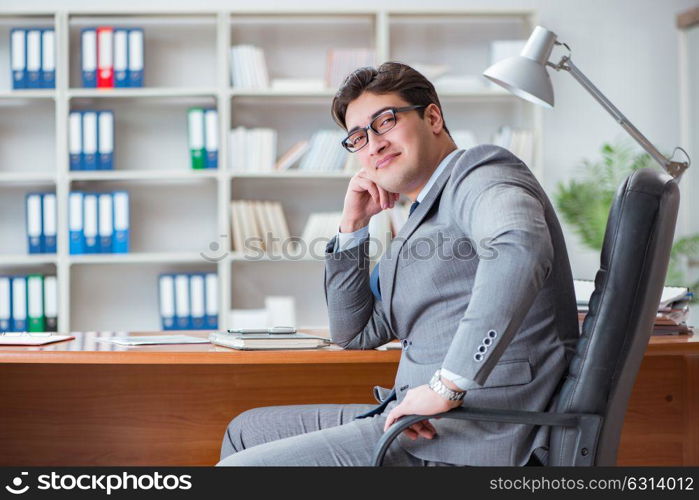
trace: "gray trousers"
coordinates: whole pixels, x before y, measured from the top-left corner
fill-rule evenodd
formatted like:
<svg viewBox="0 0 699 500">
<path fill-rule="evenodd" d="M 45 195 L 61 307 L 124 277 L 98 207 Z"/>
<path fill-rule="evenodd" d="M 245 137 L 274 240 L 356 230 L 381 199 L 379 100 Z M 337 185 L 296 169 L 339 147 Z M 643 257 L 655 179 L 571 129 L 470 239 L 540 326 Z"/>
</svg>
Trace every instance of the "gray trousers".
<svg viewBox="0 0 699 500">
<path fill-rule="evenodd" d="M 346 405 L 305 405 L 264 407 L 246 411 L 235 418 L 229 424 L 223 439 L 220 466 L 370 466 L 374 448 L 382 435 L 385 419 L 384 415 L 355 420 L 356 416 L 369 410 L 376 405 L 350 404 Z M 430 462 L 417 458 L 405 451 L 394 441 L 384 458 L 384 465 L 401 466 L 432 466 L 451 465 L 438 462 Z"/>
</svg>

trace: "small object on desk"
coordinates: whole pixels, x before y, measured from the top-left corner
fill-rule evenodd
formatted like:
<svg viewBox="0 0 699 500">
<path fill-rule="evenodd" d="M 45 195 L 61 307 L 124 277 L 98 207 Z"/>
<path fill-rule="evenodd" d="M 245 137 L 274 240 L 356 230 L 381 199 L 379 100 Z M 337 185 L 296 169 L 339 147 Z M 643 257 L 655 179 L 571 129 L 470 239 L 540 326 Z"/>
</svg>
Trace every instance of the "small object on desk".
<svg viewBox="0 0 699 500">
<path fill-rule="evenodd" d="M 133 336 L 106 338 L 97 338 L 98 341 L 114 343 L 118 345 L 127 346 L 155 345 L 164 344 L 188 344 L 209 343 L 208 339 L 184 335 L 164 335 L 160 336 Z"/>
<path fill-rule="evenodd" d="M 268 328 L 250 328 L 230 329 L 226 331 L 230 334 L 276 334 L 274 335 L 283 334 L 292 334 L 297 333 L 296 327 L 278 326 Z"/>
<path fill-rule="evenodd" d="M 211 343 L 226 347 L 243 350 L 306 349 L 312 349 L 326 346 L 330 344 L 329 339 L 322 337 L 297 332 L 293 328 L 293 332 L 287 333 L 280 331 L 279 327 L 274 327 L 270 329 L 259 329 L 257 332 L 252 329 L 241 329 L 244 331 L 233 331 L 212 333 L 208 336 Z M 277 331 L 271 331 L 277 329 Z"/>
<path fill-rule="evenodd" d="M 58 335 L 47 332 L 4 332 L 0 332 L 0 345 L 42 345 L 61 341 L 74 339 L 76 337 L 69 335 Z"/>
<path fill-rule="evenodd" d="M 375 350 L 379 350 L 383 351 L 390 350 L 398 350 L 402 349 L 402 345 L 400 341 L 394 340 L 396 341 L 391 341 L 375 348 Z"/>
</svg>

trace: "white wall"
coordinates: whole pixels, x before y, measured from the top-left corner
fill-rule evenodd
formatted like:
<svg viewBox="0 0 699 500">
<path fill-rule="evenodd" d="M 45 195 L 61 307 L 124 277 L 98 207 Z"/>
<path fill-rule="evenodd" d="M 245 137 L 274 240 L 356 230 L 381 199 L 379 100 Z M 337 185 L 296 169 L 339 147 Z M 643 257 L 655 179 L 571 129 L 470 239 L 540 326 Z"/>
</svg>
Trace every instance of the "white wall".
<svg viewBox="0 0 699 500">
<path fill-rule="evenodd" d="M 253 7 L 259 10 L 327 9 L 343 5 L 356 9 L 394 8 L 467 9 L 536 9 L 539 14 L 539 23 L 554 31 L 572 47 L 574 60 L 580 68 L 661 151 L 670 151 L 681 142 L 678 67 L 678 34 L 675 24 L 676 14 L 698 5 L 695 0 L 431 0 L 428 7 L 423 0 L 358 0 L 331 3 L 327 0 L 299 0 L 293 1 L 256 0 Z M 558 181 L 570 178 L 582 158 L 594 158 L 602 142 L 622 137 L 624 133 L 605 111 L 567 74 L 552 74 L 556 94 L 556 109 L 545 112 L 543 117 L 545 186 L 550 192 Z M 141 10 L 181 10 L 185 11 L 231 9 L 241 6 L 250 9 L 251 3 L 226 0 L 87 0 L 61 0 L 60 5 L 64 9 L 136 11 Z M 567 234 L 574 275 L 581 278 L 593 278 L 598 265 L 598 253 L 581 249 L 574 235 Z M 1 9 L 23 11 L 54 10 L 57 2 L 48 0 L 2 0 Z"/>
</svg>

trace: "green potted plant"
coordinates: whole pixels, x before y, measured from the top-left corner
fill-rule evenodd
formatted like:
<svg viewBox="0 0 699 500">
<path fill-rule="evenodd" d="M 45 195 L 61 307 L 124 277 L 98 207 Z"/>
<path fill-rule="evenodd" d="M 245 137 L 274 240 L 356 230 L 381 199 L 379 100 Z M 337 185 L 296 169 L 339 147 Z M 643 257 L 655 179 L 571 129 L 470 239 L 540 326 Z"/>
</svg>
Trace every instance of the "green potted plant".
<svg viewBox="0 0 699 500">
<path fill-rule="evenodd" d="M 558 184 L 553 197 L 559 214 L 580 238 L 584 245 L 594 250 L 601 251 L 609 211 L 617 188 L 629 174 L 635 170 L 646 167 L 659 168 L 654 160 L 646 153 L 640 153 L 626 142 L 618 141 L 614 144 L 604 143 L 601 148 L 601 159 L 593 161 L 583 160 L 580 167 L 580 177 Z M 685 274 L 682 270 L 685 259 L 696 259 L 699 254 L 699 233 L 678 238 L 673 245 L 666 282 L 667 286 L 684 286 L 694 293 L 693 303 L 697 301 L 697 291 L 699 287 L 699 281 L 689 284 Z"/>
</svg>

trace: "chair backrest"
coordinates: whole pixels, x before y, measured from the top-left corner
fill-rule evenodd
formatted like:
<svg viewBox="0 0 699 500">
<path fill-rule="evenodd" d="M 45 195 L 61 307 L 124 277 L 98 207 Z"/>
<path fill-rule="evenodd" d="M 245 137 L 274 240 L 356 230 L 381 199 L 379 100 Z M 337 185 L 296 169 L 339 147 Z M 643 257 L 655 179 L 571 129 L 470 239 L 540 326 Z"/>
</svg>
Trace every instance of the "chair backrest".
<svg viewBox="0 0 699 500">
<path fill-rule="evenodd" d="M 600 415 L 604 419 L 598 439 L 594 465 L 614 465 L 627 404 L 647 345 L 657 311 L 667 270 L 679 204 L 679 190 L 676 182 L 668 175 L 657 170 L 647 168 L 633 172 L 618 189 L 610 211 L 601 254 L 600 267 L 595 279 L 595 289 L 590 299 L 589 311 L 583 324 L 581 336 L 554 405 L 555 411 L 563 413 L 588 413 Z M 551 428 L 548 465 L 572 465 L 576 452 L 576 431 L 569 428 Z"/>
</svg>

